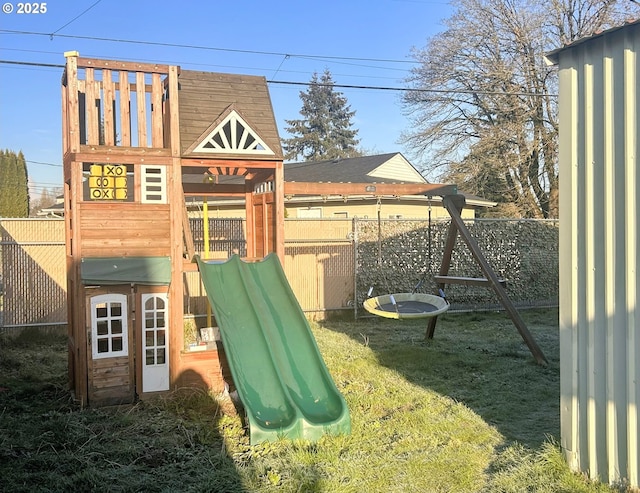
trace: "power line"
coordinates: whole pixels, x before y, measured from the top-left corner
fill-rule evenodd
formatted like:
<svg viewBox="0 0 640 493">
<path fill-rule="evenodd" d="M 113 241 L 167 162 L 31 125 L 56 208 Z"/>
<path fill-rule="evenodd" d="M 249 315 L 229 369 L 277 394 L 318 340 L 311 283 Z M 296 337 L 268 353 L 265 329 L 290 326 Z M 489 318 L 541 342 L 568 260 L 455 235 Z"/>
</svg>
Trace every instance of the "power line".
<svg viewBox="0 0 640 493">
<path fill-rule="evenodd" d="M 50 34 L 51 39 L 53 39 L 53 36 L 66 27 L 82 16 L 102 1 L 103 0 L 98 0 L 78 15 L 73 18 L 62 26 Z"/>
<path fill-rule="evenodd" d="M 223 65 L 207 63 L 200 63 L 192 61 L 186 63 L 173 61 L 142 58 L 138 58 L 134 60 L 123 58 L 119 59 L 125 61 L 142 62 L 157 63 L 175 65 L 213 67 L 224 67 L 237 69 L 260 70 L 271 70 L 271 68 L 267 69 L 252 67 L 247 67 L 232 65 Z M 0 50 L 51 55 L 60 56 L 60 51 L 33 50 L 29 49 L 9 48 L 0 45 Z M 400 68 L 382 67 L 378 66 L 349 63 L 342 63 L 353 67 L 368 68 L 389 71 L 409 72 L 407 68 Z M 334 74 L 352 77 L 387 78 L 379 76 L 344 74 Z M 83 54 L 84 57 L 91 58 L 106 58 L 102 55 Z M 302 73 L 307 74 L 309 71 L 282 70 L 282 72 L 297 73 Z M 342 62 L 335 62 L 334 63 L 339 64 Z M 286 59 L 286 55 L 283 60 Z"/>
<path fill-rule="evenodd" d="M 387 59 L 322 55 L 299 54 L 253 50 L 248 50 L 184 44 L 137 40 L 123 39 L 89 36 L 60 34 L 28 31 L 21 31 L 0 29 L 0 33 L 14 34 L 36 36 L 46 36 L 52 38 L 54 36 L 65 38 L 118 43 L 122 43 L 164 47 L 179 48 L 236 53 L 285 57 L 285 56 L 306 59 L 336 60 L 355 61 L 377 62 L 386 63 L 399 63 L 414 64 L 417 62 L 409 60 Z"/>
<path fill-rule="evenodd" d="M 459 94 L 471 94 L 513 96 L 555 97 L 555 94 L 543 93 L 544 94 L 521 92 L 486 91 L 463 90 L 420 88 L 391 87 L 383 86 L 370 86 L 360 85 L 338 84 L 330 84 L 288 81 L 277 81 L 271 80 L 267 83 L 273 84 L 296 85 L 328 87 L 332 87 L 350 89 L 361 89 L 385 91 L 428 93 Z"/>
<path fill-rule="evenodd" d="M 63 165 L 61 164 L 50 163 L 46 162 L 42 162 L 36 161 L 26 160 L 26 163 L 30 163 L 35 164 L 48 166 L 55 167 L 63 167 Z"/>
<path fill-rule="evenodd" d="M 355 89 L 402 92 L 451 94 L 495 95 L 510 96 L 539 97 L 557 97 L 557 94 L 545 93 L 511 92 L 497 91 L 485 91 L 441 89 L 421 88 L 414 88 L 383 86 L 355 85 L 334 83 L 330 84 L 314 83 L 312 85 L 319 86 L 330 87 L 344 89 Z M 17 61 L 7 60 L 0 60 L 0 64 L 9 64 L 52 68 L 50 67 L 63 68 L 66 66 L 59 64 L 51 64 L 36 62 Z M 311 86 L 310 82 L 284 81 L 268 80 L 267 82 L 271 84 L 302 86 Z"/>
<path fill-rule="evenodd" d="M 36 62 L 19 61 L 11 60 L 0 60 L 0 63 L 4 64 L 8 64 L 39 67 L 52 68 L 65 68 L 65 65 L 59 64 L 55 64 Z"/>
<path fill-rule="evenodd" d="M 125 61 L 142 62 L 157 63 L 173 65 L 188 66 L 227 68 L 257 71 L 261 71 L 272 70 L 265 68 L 248 67 L 233 65 L 224 65 L 205 63 L 200 63 L 191 61 L 187 63 L 171 61 L 145 58 L 133 60 L 125 58 L 119 59 Z M 407 74 L 409 70 L 397 68 L 379 67 L 369 65 L 355 64 L 351 63 L 346 65 L 363 68 L 370 68 L 389 71 L 399 71 Z M 334 73 L 334 75 L 349 77 L 376 79 L 390 79 L 397 80 L 397 77 L 387 77 L 371 75 L 349 74 L 338 74 Z M 29 50 L 15 49 L 0 47 L 1 50 L 45 54 L 48 55 L 61 55 L 57 52 L 38 50 Z M 283 70 L 279 70 L 286 57 L 284 58 L 274 76 L 280 71 L 290 73 L 308 74 L 310 71 Z M 105 58 L 104 56 L 87 54 L 83 57 L 90 58 Z"/>
</svg>

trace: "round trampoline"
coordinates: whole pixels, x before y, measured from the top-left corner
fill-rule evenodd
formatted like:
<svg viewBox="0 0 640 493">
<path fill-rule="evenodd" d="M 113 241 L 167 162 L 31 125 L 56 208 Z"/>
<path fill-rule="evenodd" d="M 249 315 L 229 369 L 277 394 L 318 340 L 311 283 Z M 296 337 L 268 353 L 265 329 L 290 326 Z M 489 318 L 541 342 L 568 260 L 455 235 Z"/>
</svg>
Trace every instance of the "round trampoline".
<svg viewBox="0 0 640 493">
<path fill-rule="evenodd" d="M 435 295 L 420 293 L 397 293 L 395 294 L 383 295 L 365 300 L 363 304 L 364 308 L 369 312 L 375 315 L 387 318 L 396 319 L 408 319 L 427 318 L 436 316 L 448 310 L 449 305 L 445 299 L 439 296 Z"/>
</svg>

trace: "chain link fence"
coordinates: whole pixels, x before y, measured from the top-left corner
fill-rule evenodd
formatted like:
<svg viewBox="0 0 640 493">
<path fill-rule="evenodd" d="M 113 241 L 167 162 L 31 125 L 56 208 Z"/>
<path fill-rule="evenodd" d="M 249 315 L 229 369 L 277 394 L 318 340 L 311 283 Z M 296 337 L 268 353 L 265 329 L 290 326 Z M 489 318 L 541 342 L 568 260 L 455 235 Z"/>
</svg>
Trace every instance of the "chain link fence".
<svg viewBox="0 0 640 493">
<path fill-rule="evenodd" d="M 408 292 L 412 292 L 422 280 L 418 291 L 431 293 L 436 291 L 434 276 L 438 274 L 449 228 L 449 221 L 399 220 L 354 220 L 356 244 L 356 306 L 360 306 L 367 297 L 369 289 L 373 287 L 373 295 Z M 558 222 L 534 220 L 477 220 L 464 221 L 478 243 L 488 262 L 499 277 L 505 280 L 507 293 L 514 304 L 522 307 L 545 306 L 558 306 Z M 492 309 L 501 307 L 492 289 L 475 286 L 447 285 L 446 295 L 454 310 Z M 449 275 L 463 277 L 484 277 L 480 268 L 462 239 L 458 237 L 452 255 Z"/>
<path fill-rule="evenodd" d="M 331 312 L 348 312 L 358 316 L 366 313 L 360 308 L 371 287 L 375 295 L 412 291 L 421 280 L 420 292 L 435 292 L 433 275 L 438 273 L 450 221 L 407 220 L 399 219 L 370 220 L 366 219 L 286 219 L 284 270 L 303 310 L 312 318 L 320 318 Z M 0 224 L 0 327 L 20 327 L 34 325 L 66 324 L 66 267 L 63 219 L 1 219 Z M 509 220 L 473 220 L 466 222 L 495 272 L 507 281 L 506 289 L 514 304 L 519 307 L 558 306 L 558 221 Z M 501 307 L 492 290 L 481 287 L 450 285 L 445 290 L 454 310 L 492 309 Z M 213 236 L 211 248 L 225 257 L 238 250 L 241 255 L 246 251 L 243 220 L 229 220 L 224 223 L 209 224 Z M 452 256 L 450 276 L 484 277 L 464 242 L 459 237 Z M 206 313 L 205 295 L 196 272 L 185 276 L 187 298 L 184 307 L 191 313 Z M 202 235 L 202 220 L 190 219 L 196 242 Z"/>
<path fill-rule="evenodd" d="M 1 219 L 0 224 L 0 327 L 57 325 L 66 323 L 66 271 L 64 229 L 64 221 L 55 219 Z"/>
</svg>

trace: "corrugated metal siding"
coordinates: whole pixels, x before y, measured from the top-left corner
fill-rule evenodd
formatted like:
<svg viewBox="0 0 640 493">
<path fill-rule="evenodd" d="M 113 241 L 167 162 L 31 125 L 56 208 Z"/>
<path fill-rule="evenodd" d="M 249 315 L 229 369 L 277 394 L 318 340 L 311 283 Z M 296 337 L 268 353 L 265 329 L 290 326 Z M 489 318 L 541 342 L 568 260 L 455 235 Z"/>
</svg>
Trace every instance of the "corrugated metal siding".
<svg viewBox="0 0 640 493">
<path fill-rule="evenodd" d="M 639 202 L 640 176 L 638 172 L 640 93 L 640 24 L 635 23 L 582 42 L 558 52 L 560 84 L 559 108 L 560 116 L 560 315 L 561 385 L 561 442 L 571 466 L 601 480 L 611 482 L 626 480 L 634 487 L 639 487 L 640 353 L 640 312 L 636 301 L 640 287 L 640 225 Z"/>
</svg>

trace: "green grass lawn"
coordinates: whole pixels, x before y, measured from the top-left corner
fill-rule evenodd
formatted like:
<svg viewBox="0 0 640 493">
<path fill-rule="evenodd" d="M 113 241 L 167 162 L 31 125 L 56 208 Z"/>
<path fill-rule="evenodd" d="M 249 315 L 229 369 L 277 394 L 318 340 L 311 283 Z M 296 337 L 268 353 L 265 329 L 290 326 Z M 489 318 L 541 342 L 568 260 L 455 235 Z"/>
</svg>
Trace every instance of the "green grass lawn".
<svg viewBox="0 0 640 493">
<path fill-rule="evenodd" d="M 325 436 L 318 442 L 286 441 L 250 446 L 244 425 L 224 398 L 196 391 L 176 392 L 165 398 L 116 408 L 78 410 L 66 390 L 66 347 L 64 339 L 0 340 L 0 491 L 221 492 L 595 492 L 625 491 L 590 482 L 568 470 L 559 449 L 559 362 L 557 310 L 524 311 L 522 316 L 550 362 L 548 367 L 537 366 L 509 319 L 502 313 L 447 314 L 440 318 L 434 340 L 424 341 L 425 321 L 394 321 L 374 318 L 355 322 L 329 321 L 311 326 L 335 382 L 349 404 L 353 432 L 348 436 Z"/>
</svg>

